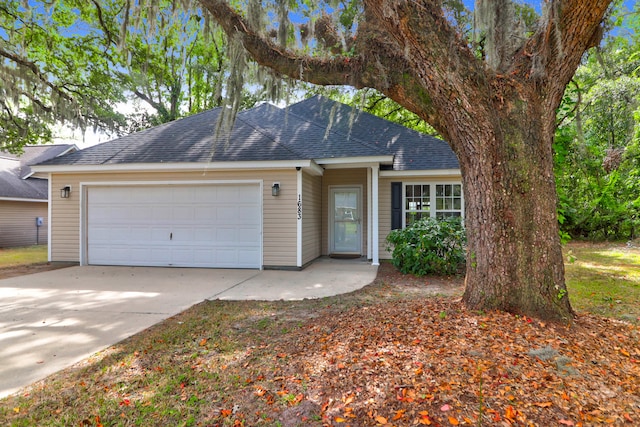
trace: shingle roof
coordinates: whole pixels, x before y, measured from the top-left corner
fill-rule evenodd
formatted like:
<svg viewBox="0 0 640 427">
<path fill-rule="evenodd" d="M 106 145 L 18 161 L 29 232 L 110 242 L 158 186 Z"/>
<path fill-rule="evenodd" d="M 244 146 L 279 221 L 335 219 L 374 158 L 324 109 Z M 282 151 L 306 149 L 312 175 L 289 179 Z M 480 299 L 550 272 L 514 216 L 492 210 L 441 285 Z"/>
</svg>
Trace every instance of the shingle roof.
<svg viewBox="0 0 640 427">
<path fill-rule="evenodd" d="M 354 121 L 350 120 L 352 108 L 318 96 L 282 109 L 267 103 L 239 113 L 230 133 L 216 139 L 216 128 L 221 108 L 214 109 L 129 135 L 41 163 L 45 165 L 93 165 L 151 163 L 215 162 L 324 159 L 394 155 L 394 170 L 440 169 L 458 168 L 457 158 L 445 142 L 411 130 L 364 112 L 357 112 Z M 330 126 L 332 108 L 336 113 Z"/>
<path fill-rule="evenodd" d="M 31 165 L 51 158 L 59 155 L 73 148 L 75 145 L 63 144 L 58 144 L 54 145 L 26 146 L 22 154 L 17 155 L 6 152 L 0 151 L 0 198 L 32 199 L 41 200 L 47 200 L 48 196 L 48 184 L 46 179 L 41 179 L 30 177 L 31 173 Z"/>
<path fill-rule="evenodd" d="M 307 120 L 326 125 L 331 122 L 331 129 L 357 140 L 365 141 L 381 150 L 394 155 L 393 170 L 400 170 L 458 169 L 459 165 L 457 158 L 449 146 L 445 141 L 433 137 L 413 130 L 365 112 L 320 96 L 315 96 L 288 107 L 291 112 Z"/>
</svg>

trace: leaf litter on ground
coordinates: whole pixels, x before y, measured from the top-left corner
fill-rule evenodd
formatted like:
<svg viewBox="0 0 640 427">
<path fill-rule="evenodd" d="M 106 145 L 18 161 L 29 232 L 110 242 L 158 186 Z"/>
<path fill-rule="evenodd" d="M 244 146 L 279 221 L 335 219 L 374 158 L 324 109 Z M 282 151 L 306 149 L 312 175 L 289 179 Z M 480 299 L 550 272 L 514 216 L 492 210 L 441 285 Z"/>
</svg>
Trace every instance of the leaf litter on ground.
<svg viewBox="0 0 640 427">
<path fill-rule="evenodd" d="M 572 325 L 547 324 L 537 320 L 500 312 L 479 313 L 467 310 L 461 302 L 459 279 L 408 278 L 383 265 L 375 283 L 353 294 L 320 300 L 296 302 L 204 302 L 111 348 L 0 403 L 0 419 L 6 425 L 191 425 L 214 426 L 437 426 L 466 425 L 543 426 L 640 425 L 640 330 L 638 325 L 581 313 Z"/>
</svg>

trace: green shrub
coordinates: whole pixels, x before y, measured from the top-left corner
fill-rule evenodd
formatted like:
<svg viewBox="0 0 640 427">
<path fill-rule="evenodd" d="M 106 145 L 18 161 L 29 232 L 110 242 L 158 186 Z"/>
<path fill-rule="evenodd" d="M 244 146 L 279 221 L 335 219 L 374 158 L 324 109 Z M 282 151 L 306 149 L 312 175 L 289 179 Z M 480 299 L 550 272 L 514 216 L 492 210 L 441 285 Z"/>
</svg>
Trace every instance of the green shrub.
<svg viewBox="0 0 640 427">
<path fill-rule="evenodd" d="M 392 251 L 392 264 L 403 273 L 409 273 L 419 276 L 429 274 L 450 275 L 459 272 L 465 263 L 465 253 L 466 235 L 461 218 L 454 217 L 443 219 L 424 218 L 403 229 L 394 230 L 386 237 L 389 244 L 388 251 Z"/>
</svg>

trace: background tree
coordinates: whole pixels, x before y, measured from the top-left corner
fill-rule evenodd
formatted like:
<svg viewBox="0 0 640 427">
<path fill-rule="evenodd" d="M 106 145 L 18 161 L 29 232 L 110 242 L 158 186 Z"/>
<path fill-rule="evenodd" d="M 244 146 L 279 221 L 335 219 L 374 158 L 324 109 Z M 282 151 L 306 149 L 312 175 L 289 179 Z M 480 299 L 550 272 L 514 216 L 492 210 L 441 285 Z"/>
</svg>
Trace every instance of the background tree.
<svg viewBox="0 0 640 427">
<path fill-rule="evenodd" d="M 640 93 L 640 80 L 637 74 L 640 64 L 639 46 L 635 29 L 638 27 L 635 15 L 629 15 L 622 9 L 617 15 L 612 16 L 612 20 L 625 22 L 625 33 L 608 37 L 603 47 L 591 51 L 586 61 L 578 70 L 572 82 L 567 88 L 558 119 L 560 124 L 556 133 L 555 150 L 555 166 L 559 198 L 559 210 L 562 223 L 561 228 L 567 237 L 597 239 L 634 239 L 640 227 L 640 147 L 639 143 Z"/>
<path fill-rule="evenodd" d="M 169 121 L 221 105 L 223 98 L 225 76 L 228 72 L 226 35 L 199 9 L 187 11 L 176 2 L 168 0 L 151 1 L 139 8 L 129 0 L 57 0 L 46 3 L 28 2 L 3 2 L 0 6 L 0 148 L 16 151 L 26 144 L 49 142 L 54 135 L 52 129 L 61 124 L 82 129 L 92 128 L 108 133 L 122 134 Z M 251 92 L 244 87 L 240 94 L 240 107 L 250 107 L 264 95 L 258 86 Z M 149 107 L 137 112 L 120 113 L 118 107 L 135 98 Z"/>
<path fill-rule="evenodd" d="M 86 9 L 81 2 L 56 2 L 48 7 L 25 7 L 26 2 L 9 1 L 0 3 L 0 149 L 18 150 L 22 145 L 44 142 L 51 139 L 53 125 L 60 123 L 83 129 L 93 127 L 113 130 L 124 123 L 124 117 L 113 109 L 113 105 L 124 100 L 122 92 L 111 83 L 115 77 L 109 56 L 102 43 L 103 37 L 99 29 L 88 26 L 80 32 L 69 34 L 77 19 L 77 6 L 82 14 Z"/>
</svg>

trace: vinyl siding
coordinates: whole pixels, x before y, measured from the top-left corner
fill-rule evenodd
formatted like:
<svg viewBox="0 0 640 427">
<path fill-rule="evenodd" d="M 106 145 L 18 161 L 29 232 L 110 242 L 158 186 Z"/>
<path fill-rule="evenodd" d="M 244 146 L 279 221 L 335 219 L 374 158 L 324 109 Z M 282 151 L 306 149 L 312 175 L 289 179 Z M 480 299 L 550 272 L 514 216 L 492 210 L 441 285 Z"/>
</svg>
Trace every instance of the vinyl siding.
<svg viewBox="0 0 640 427">
<path fill-rule="evenodd" d="M 79 262 L 81 249 L 80 238 L 80 211 L 80 184 L 113 182 L 142 183 L 146 182 L 217 181 L 242 181 L 246 180 L 263 182 L 263 266 L 296 266 L 296 223 L 297 213 L 296 170 L 219 171 L 172 172 L 166 173 L 97 173 L 75 174 L 52 174 L 51 179 L 53 191 L 52 203 L 51 246 L 51 261 Z M 55 190 L 71 184 L 72 190 L 70 199 L 60 199 Z M 279 182 L 281 188 L 279 197 L 271 196 L 271 187 L 273 182 Z"/>
<path fill-rule="evenodd" d="M 0 248 L 27 246 L 38 244 L 47 245 L 48 207 L 47 202 L 0 201 Z M 42 227 L 36 227 L 36 217 L 42 217 L 44 221 Z"/>
<path fill-rule="evenodd" d="M 360 186 L 362 190 L 361 223 L 362 237 L 362 247 L 361 254 L 367 255 L 367 227 L 368 222 L 367 213 L 367 168 L 358 168 L 356 169 L 330 169 L 326 170 L 323 176 L 322 189 L 322 200 L 323 204 L 322 213 L 322 255 L 329 255 L 329 209 L 330 205 L 329 200 L 329 187 L 334 186 Z"/>
<path fill-rule="evenodd" d="M 313 260 L 321 255 L 322 231 L 322 176 L 313 176 L 303 172 L 302 181 L 302 261 L 303 265 Z"/>
</svg>

